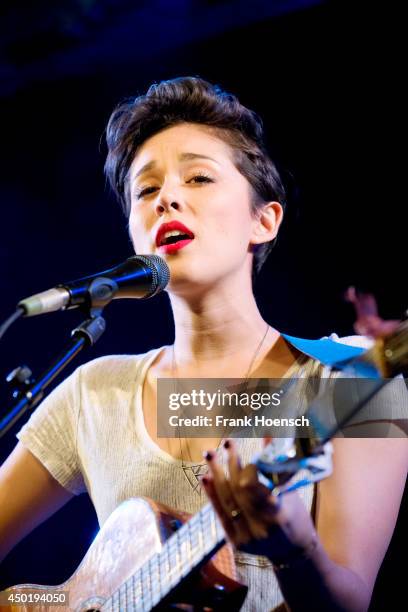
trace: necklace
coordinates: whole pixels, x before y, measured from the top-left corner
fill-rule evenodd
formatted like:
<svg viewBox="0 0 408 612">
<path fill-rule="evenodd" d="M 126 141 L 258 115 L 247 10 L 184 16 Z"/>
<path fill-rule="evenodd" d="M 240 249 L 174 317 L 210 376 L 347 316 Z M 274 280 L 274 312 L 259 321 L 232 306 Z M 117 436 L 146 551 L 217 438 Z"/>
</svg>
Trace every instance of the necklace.
<svg viewBox="0 0 408 612">
<path fill-rule="evenodd" d="M 187 439 L 187 450 L 190 458 L 191 465 L 186 465 L 183 455 L 180 432 L 180 427 L 178 426 L 177 430 L 178 434 L 181 462 L 181 467 L 186 478 L 192 488 L 197 494 L 201 496 L 202 490 L 200 480 L 208 471 L 208 465 L 204 462 L 194 464 L 191 460 L 192 459 Z M 265 332 L 254 353 L 245 376 L 244 385 L 247 384 L 251 371 L 265 341 L 270 328 L 268 323 Z M 174 387 L 176 390 L 176 382 L 178 369 L 175 356 L 174 343 L 172 349 L 172 376 L 174 383 Z M 222 437 L 221 438 L 215 451 L 217 454 L 224 439 L 225 429 Z"/>
</svg>

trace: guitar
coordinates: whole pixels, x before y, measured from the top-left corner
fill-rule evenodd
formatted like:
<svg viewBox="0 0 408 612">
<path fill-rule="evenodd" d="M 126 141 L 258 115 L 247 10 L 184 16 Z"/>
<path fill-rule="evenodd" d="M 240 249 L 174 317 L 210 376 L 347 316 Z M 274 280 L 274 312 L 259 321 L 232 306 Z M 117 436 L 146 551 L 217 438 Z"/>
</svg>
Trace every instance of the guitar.
<svg viewBox="0 0 408 612">
<path fill-rule="evenodd" d="M 29 585 L 19 585 L 3 591 L 0 608 L 1 612 L 17 610 L 6 604 L 5 597 L 28 594 L 34 602 L 34 597 L 48 594 L 68 596 L 68 605 L 54 605 L 48 608 L 46 597 L 35 606 L 18 605 L 18 611 L 72 610 L 84 612 L 93 610 L 116 611 L 135 611 L 177 609 L 189 609 L 175 606 L 184 603 L 216 610 L 240 610 L 248 589 L 234 580 L 235 576 L 232 549 L 228 544 L 211 561 L 207 562 L 225 542 L 223 529 L 209 503 L 187 521 L 188 515 L 177 512 L 146 498 L 133 498 L 122 503 L 110 516 L 98 534 L 76 572 L 64 583 L 56 587 Z"/>
<path fill-rule="evenodd" d="M 97 536 L 76 572 L 64 583 L 55 587 L 25 584 L 12 587 L 0 593 L 0 612 L 53 610 L 63 612 L 68 609 L 80 612 L 100 610 L 104 612 L 163 610 L 240 610 L 248 588 L 237 582 L 231 546 L 225 543 L 225 536 L 220 523 L 210 504 L 205 505 L 198 513 L 191 517 L 145 498 L 134 498 L 122 503 L 111 515 Z M 278 452 L 271 442 L 256 461 L 261 476 L 269 485 L 272 491 L 281 493 L 294 488 L 290 483 L 300 467 L 310 470 L 310 478 L 302 481 L 302 485 L 317 481 L 331 473 L 330 454 L 326 442 L 305 450 L 305 445 L 293 441 L 291 449 L 285 442 Z M 408 370 L 408 321 L 404 321 L 389 335 L 375 341 L 373 348 L 353 360 L 356 365 L 363 362 L 372 364 L 382 376 L 392 377 Z M 51 601 L 57 602 L 49 607 Z"/>
</svg>

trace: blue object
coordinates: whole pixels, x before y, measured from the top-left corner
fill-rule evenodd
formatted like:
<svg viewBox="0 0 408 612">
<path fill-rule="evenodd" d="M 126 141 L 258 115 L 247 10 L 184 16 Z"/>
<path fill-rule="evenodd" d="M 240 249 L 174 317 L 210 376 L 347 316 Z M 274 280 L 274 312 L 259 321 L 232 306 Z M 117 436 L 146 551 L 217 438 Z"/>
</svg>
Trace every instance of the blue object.
<svg viewBox="0 0 408 612">
<path fill-rule="evenodd" d="M 337 342 L 329 338 L 315 339 L 314 340 L 295 337 L 285 334 L 281 334 L 285 339 L 298 350 L 330 367 L 334 367 L 341 370 L 349 366 L 351 361 L 362 355 L 367 349 L 348 345 Z"/>
</svg>

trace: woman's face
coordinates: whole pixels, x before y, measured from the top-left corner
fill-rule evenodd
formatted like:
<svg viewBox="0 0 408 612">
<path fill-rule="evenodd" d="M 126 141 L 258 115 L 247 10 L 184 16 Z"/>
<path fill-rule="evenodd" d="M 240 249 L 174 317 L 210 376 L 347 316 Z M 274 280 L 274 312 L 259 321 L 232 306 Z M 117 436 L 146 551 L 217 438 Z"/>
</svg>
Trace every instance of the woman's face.
<svg viewBox="0 0 408 612">
<path fill-rule="evenodd" d="M 136 252 L 140 254 L 157 254 L 163 257 L 169 265 L 171 273 L 170 288 L 192 287 L 196 284 L 213 284 L 239 271 L 250 272 L 252 263 L 251 245 L 259 241 L 259 222 L 251 212 L 251 186 L 233 165 L 231 148 L 204 126 L 185 123 L 162 130 L 144 142 L 135 157 L 130 170 L 130 186 L 131 208 L 129 223 L 129 230 Z"/>
</svg>

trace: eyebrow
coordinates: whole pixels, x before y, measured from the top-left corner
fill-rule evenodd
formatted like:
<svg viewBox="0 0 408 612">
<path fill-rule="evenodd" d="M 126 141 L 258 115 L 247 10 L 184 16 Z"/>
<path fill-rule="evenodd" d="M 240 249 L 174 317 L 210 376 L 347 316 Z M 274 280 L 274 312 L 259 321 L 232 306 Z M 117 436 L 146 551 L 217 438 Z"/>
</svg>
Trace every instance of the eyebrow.
<svg viewBox="0 0 408 612">
<path fill-rule="evenodd" d="M 220 164 L 216 160 L 208 156 L 201 154 L 190 152 L 186 152 L 179 155 L 179 161 L 188 161 L 198 159 L 205 159 L 210 160 L 218 164 Z M 157 166 L 157 160 L 152 160 L 144 165 L 135 175 L 134 178 L 135 179 L 144 173 L 149 171 Z"/>
</svg>

